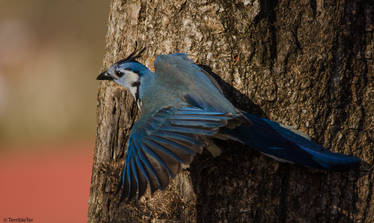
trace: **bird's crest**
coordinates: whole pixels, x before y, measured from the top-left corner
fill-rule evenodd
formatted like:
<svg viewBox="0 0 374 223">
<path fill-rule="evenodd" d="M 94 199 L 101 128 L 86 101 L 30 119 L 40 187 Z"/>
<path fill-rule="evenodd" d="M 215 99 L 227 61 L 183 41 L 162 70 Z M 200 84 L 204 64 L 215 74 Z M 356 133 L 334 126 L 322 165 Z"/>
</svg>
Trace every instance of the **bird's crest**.
<svg viewBox="0 0 374 223">
<path fill-rule="evenodd" d="M 142 56 L 143 52 L 145 51 L 146 47 L 144 47 L 140 50 L 138 50 L 138 44 L 139 43 L 135 42 L 135 48 L 133 52 L 127 57 L 117 62 L 117 64 L 119 64 L 125 62 L 137 62 L 136 59 Z"/>
</svg>

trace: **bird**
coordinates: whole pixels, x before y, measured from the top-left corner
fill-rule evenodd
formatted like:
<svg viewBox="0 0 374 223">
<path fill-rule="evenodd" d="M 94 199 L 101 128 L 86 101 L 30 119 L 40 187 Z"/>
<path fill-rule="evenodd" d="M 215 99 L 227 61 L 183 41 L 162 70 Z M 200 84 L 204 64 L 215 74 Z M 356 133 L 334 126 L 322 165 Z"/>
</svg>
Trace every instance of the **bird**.
<svg viewBox="0 0 374 223">
<path fill-rule="evenodd" d="M 235 107 L 224 95 L 219 85 L 211 75 L 195 63 L 185 53 L 176 53 L 156 56 L 154 63 L 154 72 L 138 61 L 145 49 L 139 50 L 135 50 L 127 57 L 115 63 L 97 77 L 97 80 L 106 80 L 113 81 L 129 90 L 142 113 L 131 129 L 126 151 L 124 166 L 121 173 L 122 196 L 128 200 L 139 199 L 145 194 L 149 186 L 151 196 L 155 191 L 164 189 L 169 183 L 181 170 L 183 164 L 189 165 L 196 154 L 202 153 L 204 148 L 208 149 L 213 155 L 219 155 L 221 149 L 215 145 L 212 139 L 231 140 L 241 143 L 265 155 L 280 161 L 294 164 L 310 168 L 338 171 L 345 171 L 359 167 L 361 162 L 360 158 L 333 152 L 314 142 L 306 135 L 296 130 L 265 118 L 250 114 Z"/>
</svg>

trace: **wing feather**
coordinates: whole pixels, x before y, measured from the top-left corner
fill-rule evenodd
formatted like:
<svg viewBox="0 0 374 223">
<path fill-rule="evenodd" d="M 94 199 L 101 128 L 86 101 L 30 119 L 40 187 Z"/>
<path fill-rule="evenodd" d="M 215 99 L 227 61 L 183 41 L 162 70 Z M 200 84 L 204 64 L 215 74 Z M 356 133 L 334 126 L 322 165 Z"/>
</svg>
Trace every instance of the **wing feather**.
<svg viewBox="0 0 374 223">
<path fill-rule="evenodd" d="M 183 107 L 178 109 L 169 107 L 159 110 L 151 117 L 146 120 L 140 118 L 141 125 L 135 125 L 131 132 L 127 149 L 122 179 L 123 191 L 129 200 L 137 196 L 139 199 L 146 191 L 147 185 L 150 185 L 150 192 L 153 193 L 158 189 L 162 189 L 166 187 L 170 181 L 181 169 L 181 164 L 190 164 L 193 158 L 196 153 L 201 153 L 204 145 L 202 137 L 216 134 L 219 128 L 226 125 L 228 120 L 233 118 L 232 114 L 213 111 L 205 111 L 200 108 L 192 107 Z"/>
<path fill-rule="evenodd" d="M 140 194 L 144 194 L 146 190 L 147 186 L 147 184 L 150 184 L 150 181 L 147 173 L 143 166 L 142 162 L 140 161 L 139 157 L 136 156 L 135 158 L 135 162 L 136 168 L 139 174 L 140 179 L 139 188 L 138 199 Z"/>
</svg>

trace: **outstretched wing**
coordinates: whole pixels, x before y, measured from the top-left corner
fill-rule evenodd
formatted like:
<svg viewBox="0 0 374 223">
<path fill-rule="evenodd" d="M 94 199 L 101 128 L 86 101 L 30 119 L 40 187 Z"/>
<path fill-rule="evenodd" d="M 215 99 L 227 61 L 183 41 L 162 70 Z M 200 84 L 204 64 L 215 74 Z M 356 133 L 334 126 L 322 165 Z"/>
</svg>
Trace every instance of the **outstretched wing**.
<svg viewBox="0 0 374 223">
<path fill-rule="evenodd" d="M 149 183 L 151 194 L 158 189 L 162 189 L 166 187 L 171 179 L 179 172 L 182 164 L 189 164 L 196 153 L 201 153 L 203 146 L 202 136 L 207 136 L 216 134 L 219 128 L 226 125 L 228 121 L 233 118 L 232 114 L 219 112 L 206 111 L 196 107 L 186 107 L 178 108 L 168 107 L 158 111 L 148 119 L 140 117 L 137 123 L 131 131 L 127 149 L 124 167 L 122 174 L 123 195 L 130 199 L 134 198 L 137 194 L 138 198 L 144 194 Z"/>
</svg>

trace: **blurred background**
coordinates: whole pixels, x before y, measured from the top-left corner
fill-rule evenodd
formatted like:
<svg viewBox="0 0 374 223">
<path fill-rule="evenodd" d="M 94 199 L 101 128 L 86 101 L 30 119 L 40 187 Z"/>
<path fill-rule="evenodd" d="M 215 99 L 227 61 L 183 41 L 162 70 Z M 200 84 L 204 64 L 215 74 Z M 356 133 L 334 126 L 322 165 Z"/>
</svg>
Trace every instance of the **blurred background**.
<svg viewBox="0 0 374 223">
<path fill-rule="evenodd" d="M 95 79 L 101 68 L 101 61 L 104 54 L 104 42 L 109 5 L 109 1 L 95 0 L 66 0 L 62 1 L 50 0 L 0 0 L 0 181 L 0 221 L 10 218 L 29 218 L 36 222 L 86 222 L 96 122 L 96 100 L 98 83 Z"/>
</svg>

